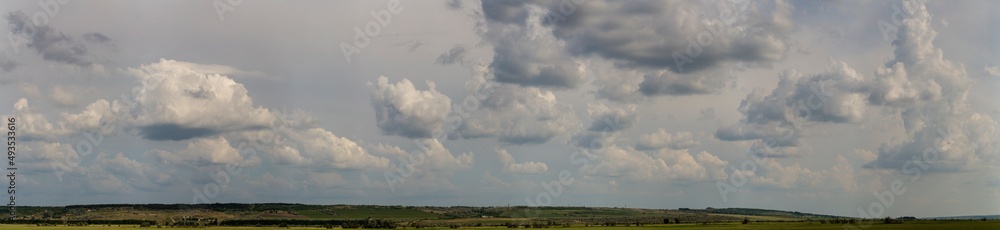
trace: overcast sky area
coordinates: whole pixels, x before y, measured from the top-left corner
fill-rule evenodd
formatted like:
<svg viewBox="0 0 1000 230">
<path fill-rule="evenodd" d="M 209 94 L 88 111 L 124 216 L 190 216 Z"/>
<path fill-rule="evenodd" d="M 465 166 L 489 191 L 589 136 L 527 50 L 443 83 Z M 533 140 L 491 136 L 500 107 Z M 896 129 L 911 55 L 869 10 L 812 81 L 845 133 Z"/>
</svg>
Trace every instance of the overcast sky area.
<svg viewBox="0 0 1000 230">
<path fill-rule="evenodd" d="M 669 208 L 742 207 L 776 209 L 849 216 L 940 216 L 1000 214 L 1000 93 L 999 1 L 531 1 L 168 1 L 41 1 L 3 2 L 0 47 L 0 104 L 6 117 L 16 117 L 17 205 L 56 205 L 116 203 L 294 202 L 298 203 L 465 206 L 531 205 Z"/>
</svg>

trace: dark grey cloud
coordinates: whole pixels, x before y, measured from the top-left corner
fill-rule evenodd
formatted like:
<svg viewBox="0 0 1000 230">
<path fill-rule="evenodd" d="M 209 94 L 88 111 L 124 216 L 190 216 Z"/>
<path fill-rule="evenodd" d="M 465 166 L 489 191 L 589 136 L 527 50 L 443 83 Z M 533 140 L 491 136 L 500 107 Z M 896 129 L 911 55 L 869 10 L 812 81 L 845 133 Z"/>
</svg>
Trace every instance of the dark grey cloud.
<svg viewBox="0 0 1000 230">
<path fill-rule="evenodd" d="M 89 66 L 93 63 L 88 60 L 88 48 L 83 44 L 75 41 L 73 37 L 62 33 L 47 25 L 41 26 L 34 25 L 30 17 L 23 12 L 18 11 L 8 13 L 6 18 L 14 36 L 21 36 L 27 39 L 27 46 L 35 50 L 45 60 L 80 66 Z"/>
<path fill-rule="evenodd" d="M 800 145 L 798 139 L 804 131 L 799 128 L 802 122 L 850 123 L 859 122 L 862 118 L 866 105 L 865 96 L 867 87 L 862 76 L 842 62 L 833 62 L 824 73 L 806 76 L 794 70 L 783 71 L 779 76 L 778 86 L 769 93 L 756 89 L 741 102 L 739 110 L 744 116 L 738 124 L 719 128 L 715 133 L 716 138 L 726 141 L 763 140 L 768 147 L 791 147 Z"/>
<path fill-rule="evenodd" d="M 177 124 L 158 124 L 140 127 L 139 128 L 139 134 L 144 138 L 150 140 L 168 140 L 177 141 L 190 139 L 200 137 L 210 136 L 218 134 L 222 132 L 222 130 L 216 130 L 208 128 L 191 127 L 187 127 Z"/>
<path fill-rule="evenodd" d="M 465 56 L 467 51 L 464 47 L 457 45 L 446 52 L 442 54 L 436 59 L 436 63 L 443 65 L 448 65 L 456 63 L 462 63 L 462 60 Z"/>
<path fill-rule="evenodd" d="M 574 57 L 597 56 L 614 62 L 622 68 L 643 68 L 653 71 L 668 70 L 668 73 L 647 74 L 637 90 L 646 96 L 663 95 L 675 96 L 713 93 L 724 87 L 733 76 L 716 72 L 702 73 L 735 62 L 758 66 L 767 66 L 784 58 L 788 45 L 786 41 L 793 26 L 788 17 L 793 6 L 783 2 L 774 2 L 775 8 L 769 12 L 762 12 L 757 2 L 743 1 L 690 2 L 664 1 L 539 1 L 527 3 L 520 1 L 483 1 L 482 8 L 489 30 L 483 38 L 493 44 L 495 56 L 491 68 L 495 73 L 497 81 L 528 86 L 575 88 L 579 82 L 573 66 L 566 61 Z M 540 31 L 549 33 L 561 42 L 521 50 L 515 47 L 531 46 Z M 512 27 L 531 31 L 531 33 L 516 34 L 507 32 Z M 548 11 L 534 16 L 528 4 Z M 534 25 L 529 19 L 540 18 L 542 25 Z M 562 50 L 553 50 L 554 44 L 560 44 Z"/>
<path fill-rule="evenodd" d="M 203 99 L 210 99 L 214 97 L 215 93 L 212 91 L 207 89 L 202 86 L 200 86 L 198 90 L 194 90 L 188 89 L 184 90 L 185 94 L 194 98 Z"/>
<path fill-rule="evenodd" d="M 590 125 L 587 130 L 594 132 L 618 132 L 629 128 L 635 125 L 639 119 L 636 106 L 632 105 L 619 108 L 611 108 L 602 105 L 598 106 L 592 106 L 590 113 L 594 121 Z"/>
<path fill-rule="evenodd" d="M 633 126 L 637 120 L 635 115 L 629 116 L 620 116 L 613 114 L 609 114 L 599 117 L 589 126 L 588 130 L 598 132 L 614 132 L 623 130 L 629 128 Z"/>
<path fill-rule="evenodd" d="M 671 1 L 574 1 L 575 11 L 564 4 L 553 4 L 548 12 L 564 20 L 553 20 L 555 36 L 567 42 L 567 51 L 576 55 L 596 55 L 620 62 L 625 65 L 658 69 L 666 68 L 676 73 L 696 72 L 714 67 L 729 61 L 736 61 L 752 63 L 767 63 L 780 60 L 788 46 L 784 41 L 792 26 L 788 18 L 791 5 L 776 2 L 777 8 L 771 12 L 762 12 L 750 1 L 698 2 Z M 689 62 L 678 64 L 678 60 L 689 60 Z"/>
<path fill-rule="evenodd" d="M 724 71 L 711 71 L 687 74 L 680 74 L 668 71 L 663 71 L 656 74 L 648 74 L 644 76 L 644 80 L 639 84 L 639 91 L 644 95 L 650 96 L 659 95 L 666 95 L 677 96 L 703 94 L 709 94 L 714 93 L 725 87 L 726 83 L 735 77 L 735 76 Z"/>
<path fill-rule="evenodd" d="M 493 46 L 494 55 L 489 67 L 493 74 L 495 81 L 526 86 L 558 88 L 566 89 L 579 87 L 584 81 L 582 74 L 579 70 L 579 66 L 564 50 L 559 40 L 552 36 L 548 29 L 538 29 L 543 27 L 540 12 L 533 13 L 528 10 L 529 2 L 521 1 L 483 1 L 482 7 L 485 18 L 484 28 L 481 36 L 485 42 Z"/>
<path fill-rule="evenodd" d="M 559 88 L 574 88 L 583 83 L 583 78 L 577 69 L 577 65 L 566 56 L 562 55 L 559 50 L 553 47 L 540 45 L 526 40 L 519 35 L 509 35 L 498 37 L 494 44 L 494 53 L 493 62 L 488 66 L 493 72 L 496 81 L 526 86 L 533 86 Z"/>
<path fill-rule="evenodd" d="M 738 124 L 729 126 L 721 127 L 714 134 L 717 139 L 725 141 L 746 141 L 759 140 L 770 147 L 792 147 L 799 146 L 801 143 L 799 139 L 801 134 L 797 131 L 795 126 L 790 123 L 769 122 L 762 124 Z"/>
<path fill-rule="evenodd" d="M 528 10 L 524 7 L 530 2 L 522 0 L 512 0 L 510 1 L 481 1 L 482 3 L 483 16 L 489 21 L 518 24 L 521 25 L 525 24 L 528 14 Z"/>
</svg>

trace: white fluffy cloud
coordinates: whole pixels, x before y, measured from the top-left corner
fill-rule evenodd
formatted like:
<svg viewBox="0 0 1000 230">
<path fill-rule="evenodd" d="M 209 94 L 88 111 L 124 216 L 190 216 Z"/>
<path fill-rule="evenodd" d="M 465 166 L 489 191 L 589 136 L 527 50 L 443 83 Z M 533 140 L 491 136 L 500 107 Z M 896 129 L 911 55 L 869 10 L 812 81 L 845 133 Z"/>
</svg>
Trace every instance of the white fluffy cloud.
<svg viewBox="0 0 1000 230">
<path fill-rule="evenodd" d="M 673 180 L 686 181 L 718 181 L 725 180 L 728 175 L 724 170 L 727 162 L 708 152 L 703 151 L 696 154 L 692 154 L 685 150 L 674 150 L 664 149 L 654 154 L 648 154 L 642 151 L 638 151 L 630 147 L 622 147 L 615 145 L 610 145 L 598 152 L 598 158 L 602 160 L 597 164 L 584 169 L 588 174 L 598 176 L 620 177 L 632 181 L 669 181 Z"/>
<path fill-rule="evenodd" d="M 434 172 L 440 172 L 449 173 L 458 170 L 471 168 L 474 165 L 472 153 L 454 154 L 439 141 L 435 139 L 422 140 L 422 152 L 426 155 L 422 156 L 428 170 Z"/>
<path fill-rule="evenodd" d="M 503 172 L 507 173 L 520 174 L 540 174 L 544 173 L 548 171 L 548 167 L 545 163 L 532 161 L 530 162 L 526 162 L 518 163 L 514 160 L 512 155 L 505 149 L 496 149 L 498 156 L 503 167 Z"/>
<path fill-rule="evenodd" d="M 318 128 L 313 128 L 305 130 L 285 130 L 283 134 L 288 136 L 288 140 L 296 145 L 298 149 L 292 149 L 285 147 L 279 147 L 274 154 L 279 163 L 293 163 L 297 162 L 322 167 L 334 169 L 367 169 L 371 170 L 384 169 L 389 166 L 389 160 L 383 157 L 373 156 L 355 142 L 349 139 L 343 137 L 339 137 L 324 129 Z"/>
<path fill-rule="evenodd" d="M 16 122 L 20 130 L 17 137 L 22 140 L 34 140 L 38 139 L 49 140 L 54 139 L 59 136 L 66 134 L 65 128 L 59 125 L 49 122 L 40 111 L 30 106 L 27 99 L 21 98 L 14 104 L 12 112 L 16 119 Z"/>
<path fill-rule="evenodd" d="M 161 61 L 128 70 L 140 80 L 140 86 L 134 90 L 135 102 L 133 124 L 140 128 L 140 133 L 144 138 L 154 140 L 181 140 L 218 134 L 226 132 L 267 127 L 273 124 L 277 118 L 267 109 L 254 105 L 244 86 L 225 76 L 199 72 L 196 64 L 170 60 L 159 60 Z"/>
<path fill-rule="evenodd" d="M 446 117 L 451 112 L 451 99 L 437 91 L 433 82 L 427 81 L 429 89 L 425 91 L 417 90 L 411 81 L 405 79 L 391 85 L 386 77 L 380 76 L 375 83 L 368 83 L 371 90 L 371 102 L 376 114 L 376 121 L 379 128 L 386 134 L 395 135 L 412 138 L 430 138 L 436 132 L 441 131 Z"/>
<path fill-rule="evenodd" d="M 218 165 L 237 164 L 242 162 L 243 158 L 237 150 L 230 144 L 228 140 L 220 136 L 212 138 L 202 138 L 194 139 L 188 142 L 186 148 L 173 152 L 162 150 L 152 150 L 147 153 L 161 163 L 172 165 L 176 165 L 180 164 L 200 167 L 214 165 Z"/>
<path fill-rule="evenodd" d="M 665 129 L 661 128 L 656 132 L 647 134 L 642 134 L 634 147 L 639 150 L 657 150 L 665 148 L 669 148 L 675 150 L 688 149 L 700 145 L 699 141 L 695 141 L 692 133 L 688 132 L 669 133 Z"/>
<path fill-rule="evenodd" d="M 997 124 L 991 116 L 973 111 L 967 99 L 973 79 L 968 76 L 963 65 L 954 63 L 944 58 L 943 51 L 932 43 L 938 34 L 933 28 L 930 14 L 922 3 L 912 2 L 905 2 L 905 7 L 913 10 L 904 20 L 893 43 L 895 47 L 894 57 L 876 70 L 875 86 L 868 100 L 874 104 L 895 108 L 903 123 L 907 136 L 906 140 L 898 144 L 884 144 L 879 150 L 878 158 L 864 166 L 872 168 L 886 168 L 903 171 L 906 163 L 916 159 L 934 163 L 932 168 L 924 170 L 941 171 L 979 170 L 988 165 L 996 165 L 998 158 L 993 146 L 996 141 Z M 928 152 L 936 152 L 939 154 L 924 154 Z"/>
</svg>

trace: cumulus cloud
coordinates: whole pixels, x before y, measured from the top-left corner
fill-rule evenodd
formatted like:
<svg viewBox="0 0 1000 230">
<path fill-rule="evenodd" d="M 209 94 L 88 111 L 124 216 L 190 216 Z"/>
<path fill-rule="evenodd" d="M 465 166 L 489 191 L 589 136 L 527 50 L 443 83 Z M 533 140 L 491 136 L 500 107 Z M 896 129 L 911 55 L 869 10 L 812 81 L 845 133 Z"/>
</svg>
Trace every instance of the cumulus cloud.
<svg viewBox="0 0 1000 230">
<path fill-rule="evenodd" d="M 513 158 L 511 154 L 505 149 L 496 149 L 498 156 L 503 167 L 503 172 L 507 173 L 520 174 L 540 174 L 544 173 L 548 171 L 548 167 L 545 163 L 532 161 L 528 162 L 517 163 Z"/>
<path fill-rule="evenodd" d="M 641 68 L 646 72 L 640 84 L 629 92 L 614 88 L 600 89 L 609 98 L 625 99 L 633 92 L 640 92 L 644 95 L 685 95 L 715 93 L 734 77 L 729 62 L 764 66 L 784 58 L 789 46 L 787 41 L 793 25 L 789 17 L 793 7 L 784 1 L 775 1 L 773 10 L 764 12 L 758 2 L 742 1 L 694 2 L 622 1 L 536 1 L 511 1 L 497 2 L 483 1 L 482 8 L 484 18 L 483 39 L 494 46 L 494 59 L 491 67 L 498 81 L 523 85 L 565 88 L 576 88 L 582 80 L 582 66 L 577 58 L 599 57 L 622 68 Z"/>
<path fill-rule="evenodd" d="M 631 127 L 638 122 L 637 106 L 633 105 L 628 105 L 616 108 L 610 108 L 603 104 L 590 104 L 588 110 L 588 112 L 593 119 L 593 123 L 588 127 L 588 131 L 603 132 L 617 132 Z"/>
<path fill-rule="evenodd" d="M 483 1 L 482 7 L 485 18 L 485 32 L 481 35 L 486 43 L 492 44 L 494 54 L 492 62 L 489 67 L 493 74 L 496 81 L 524 86 L 530 86 L 560 88 L 575 88 L 583 83 L 583 73 L 579 64 L 563 50 L 563 44 L 551 34 L 551 28 L 542 25 L 545 10 L 521 1 L 497 2 Z"/>
<path fill-rule="evenodd" d="M 751 63 L 776 61 L 783 57 L 788 47 L 784 39 L 793 26 L 788 17 L 793 6 L 782 1 L 775 2 L 775 9 L 771 12 L 762 12 L 756 2 L 737 1 L 695 2 L 625 1 L 588 1 L 577 4 L 576 11 L 564 16 L 566 20 L 554 20 L 554 34 L 567 42 L 568 50 L 577 55 L 597 55 L 632 66 L 651 67 L 657 69 L 666 68 L 676 73 L 702 70 L 729 61 L 739 61 Z M 685 64 L 676 62 L 673 54 L 686 54 L 692 61 Z M 553 4 L 549 14 L 566 14 L 558 9 L 559 5 Z M 751 26 L 760 28 L 751 31 Z"/>
<path fill-rule="evenodd" d="M 122 153 L 118 153 L 112 156 L 102 153 L 95 158 L 94 164 L 102 174 L 113 176 L 117 180 L 121 181 L 124 187 L 144 189 L 157 189 L 154 184 L 161 184 L 165 181 L 161 176 L 162 172 L 151 166 L 129 158 Z"/>
<path fill-rule="evenodd" d="M 142 137 L 152 140 L 183 140 L 214 135 L 226 132 L 255 129 L 271 126 L 277 119 L 273 113 L 266 108 L 256 106 L 243 85 L 225 76 L 200 72 L 189 63 L 162 59 L 158 62 L 127 70 L 139 79 L 141 85 L 133 90 L 135 101 L 132 123 L 137 126 Z"/>
<path fill-rule="evenodd" d="M 433 172 L 444 172 L 446 176 L 451 172 L 462 169 L 466 169 L 470 168 L 474 165 L 472 153 L 452 154 L 450 150 L 445 147 L 441 142 L 435 139 L 426 139 L 421 142 L 421 148 L 423 151 L 425 164 L 427 169 Z"/>
<path fill-rule="evenodd" d="M 381 151 L 385 154 L 395 155 L 410 160 L 397 162 L 392 167 L 394 173 L 408 172 L 407 176 L 393 179 L 388 175 L 401 176 L 397 174 L 387 174 L 386 182 L 397 191 L 401 191 L 405 195 L 410 194 L 450 192 L 454 191 L 455 187 L 449 179 L 454 173 L 460 170 L 472 168 L 474 164 L 472 153 L 453 154 L 438 139 L 424 139 L 417 142 L 419 148 L 412 151 L 407 155 L 401 148 L 395 146 L 380 144 L 376 151 Z"/>
<path fill-rule="evenodd" d="M 27 99 L 22 98 L 15 102 L 12 111 L 16 119 L 18 127 L 21 131 L 17 132 L 17 138 L 23 140 L 53 140 L 57 137 L 67 134 L 66 130 L 63 126 L 49 122 L 39 110 L 30 106 Z"/>
<path fill-rule="evenodd" d="M 443 122 L 451 110 L 451 101 L 449 97 L 437 91 L 433 82 L 429 81 L 427 83 L 429 89 L 425 91 L 416 89 L 412 82 L 406 79 L 391 85 L 386 77 L 380 76 L 374 84 L 369 82 L 371 90 L 371 103 L 376 115 L 377 126 L 387 135 L 396 135 L 411 138 L 430 138 L 434 133 L 442 130 Z"/>
<path fill-rule="evenodd" d="M 878 150 L 878 157 L 864 166 L 868 168 L 884 168 L 900 170 L 915 159 L 927 160 L 928 156 L 937 162 L 934 168 L 921 170 L 943 171 L 972 170 L 982 167 L 979 162 L 993 162 L 997 160 L 991 143 L 995 142 L 996 124 L 992 117 L 973 111 L 967 99 L 972 80 L 965 71 L 963 66 L 944 59 L 941 49 L 932 45 L 937 33 L 932 28 L 931 17 L 924 5 L 914 2 L 905 2 L 907 9 L 914 9 L 903 21 L 893 45 L 895 49 L 893 58 L 877 68 L 872 78 L 866 78 L 843 62 L 832 62 L 824 73 L 806 76 L 793 70 L 787 71 L 780 76 L 779 85 L 768 95 L 756 90 L 741 103 L 740 111 L 745 117 L 737 124 L 716 130 L 716 138 L 727 141 L 750 140 L 763 140 L 763 145 L 756 142 L 752 150 L 765 152 L 774 157 L 793 156 L 801 153 L 798 139 L 805 130 L 799 128 L 812 122 L 837 123 L 855 123 L 860 121 L 868 106 L 884 107 L 903 124 L 906 138 L 901 142 L 883 144 Z M 939 153 L 925 156 L 925 152 Z"/>
<path fill-rule="evenodd" d="M 31 142 L 20 146 L 19 151 L 31 153 L 31 154 L 18 155 L 19 167 L 30 172 L 39 174 L 46 173 L 52 173 L 65 172 L 70 173 L 85 169 L 80 163 L 81 157 L 79 153 L 75 150 L 71 144 L 65 144 L 57 142 L 39 142 Z"/>
<path fill-rule="evenodd" d="M 389 168 L 389 159 L 372 155 L 354 141 L 343 137 L 339 137 L 324 129 L 320 128 L 313 128 L 304 130 L 290 130 L 292 129 L 281 130 L 282 134 L 288 136 L 288 142 L 295 144 L 296 149 L 292 149 L 288 147 L 278 147 L 272 155 L 277 163 L 296 163 L 323 168 L 334 169 L 367 169 L 372 170 Z"/>
<path fill-rule="evenodd" d="M 878 158 L 864 165 L 865 168 L 880 168 L 913 172 L 913 170 L 935 172 L 973 171 L 988 169 L 996 165 L 1000 160 L 994 144 L 997 133 L 997 124 L 991 116 L 966 111 L 959 115 L 953 115 L 945 117 L 928 118 L 926 126 L 913 130 L 908 130 L 908 139 L 899 144 L 883 144 L 878 150 Z"/>
<path fill-rule="evenodd" d="M 60 118 L 69 132 L 99 132 L 104 135 L 110 135 L 117 129 L 114 124 L 122 119 L 125 113 L 124 105 L 118 101 L 111 102 L 101 99 L 88 105 L 79 113 L 63 113 Z"/>
<path fill-rule="evenodd" d="M 242 162 L 243 158 L 237 150 L 231 146 L 228 140 L 220 136 L 221 137 L 195 139 L 188 142 L 186 148 L 173 152 L 158 149 L 152 150 L 146 153 L 161 163 L 171 165 L 188 165 L 197 167 L 201 167 L 213 165 L 218 165 L 237 164 Z"/>
<path fill-rule="evenodd" d="M 715 135 L 718 139 L 728 141 L 763 140 L 768 147 L 792 147 L 800 145 L 799 139 L 804 131 L 800 128 L 807 122 L 848 123 L 859 123 L 867 106 L 866 98 L 868 87 L 865 78 L 843 62 L 832 62 L 823 73 L 807 76 L 795 70 L 784 71 L 779 76 L 778 86 L 768 94 L 757 88 L 740 103 L 739 111 L 744 115 L 739 123 L 718 128 Z M 772 154 L 772 156 L 786 156 L 789 154 Z"/>
<path fill-rule="evenodd" d="M 622 178 L 626 180 L 635 182 L 644 181 L 718 181 L 726 179 L 728 175 L 724 170 L 727 162 L 708 152 L 704 151 L 694 154 L 684 151 L 664 149 L 652 154 L 648 154 L 629 147 L 623 147 L 615 145 L 610 145 L 598 153 L 598 158 L 602 159 L 598 164 L 586 167 L 582 170 L 590 175 Z"/>
<path fill-rule="evenodd" d="M 480 101 L 480 107 L 472 111 L 468 117 L 462 120 L 456 129 L 449 134 L 449 139 L 496 137 L 502 142 L 514 144 L 538 144 L 543 143 L 556 136 L 565 133 L 577 125 L 578 120 L 570 108 L 560 104 L 553 93 L 536 88 L 526 88 L 513 85 L 498 85 L 494 91 Z M 479 82 L 485 85 L 485 80 Z"/>
<path fill-rule="evenodd" d="M 657 132 L 641 135 L 634 147 L 638 150 L 659 150 L 665 148 L 669 148 L 675 150 L 688 149 L 700 145 L 700 142 L 695 141 L 692 133 L 688 132 L 669 133 L 665 129 L 661 128 L 657 130 Z"/>
<path fill-rule="evenodd" d="M 868 168 L 883 168 L 905 171 L 909 162 L 933 162 L 933 166 L 919 170 L 941 171 L 981 170 L 985 165 L 994 165 L 999 161 L 992 144 L 996 141 L 997 124 L 991 116 L 973 111 L 967 99 L 972 80 L 965 71 L 963 65 L 954 63 L 944 58 L 943 52 L 932 43 L 938 34 L 932 27 L 931 16 L 921 2 L 904 2 L 906 8 L 913 11 L 904 18 L 894 43 L 894 57 L 876 70 L 876 77 L 869 101 L 873 104 L 895 108 L 902 120 L 907 136 L 907 140 L 897 144 L 885 143 L 879 149 L 877 159 L 864 166 Z"/>
<path fill-rule="evenodd" d="M 597 58 L 587 58 L 585 64 L 587 71 L 586 78 L 593 79 L 591 86 L 596 88 L 593 92 L 597 98 L 626 103 L 634 103 L 644 99 L 644 95 L 640 90 L 640 83 L 642 83 L 644 74 L 649 72 L 631 68 L 618 68 L 613 63 Z"/>
</svg>

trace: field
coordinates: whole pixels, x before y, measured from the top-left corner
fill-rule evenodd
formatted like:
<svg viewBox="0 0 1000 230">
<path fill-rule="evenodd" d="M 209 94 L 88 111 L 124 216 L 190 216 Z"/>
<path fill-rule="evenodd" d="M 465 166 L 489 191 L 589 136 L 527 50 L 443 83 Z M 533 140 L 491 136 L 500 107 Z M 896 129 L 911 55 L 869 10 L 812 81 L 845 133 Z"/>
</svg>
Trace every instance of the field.
<svg viewBox="0 0 1000 230">
<path fill-rule="evenodd" d="M 866 219 L 788 211 L 749 208 L 655 209 L 609 207 L 547 207 L 501 206 L 480 207 L 458 206 L 443 207 L 423 206 L 333 205 L 319 205 L 276 203 L 255 204 L 127 204 L 83 205 L 59 207 L 22 207 L 16 220 L 0 220 L 0 229 L 142 229 L 152 228 L 203 229 L 319 229 L 349 227 L 385 228 L 394 226 L 400 229 L 423 227 L 437 229 L 457 228 L 476 229 L 543 228 L 566 229 L 827 229 L 1000 229 L 1000 219 L 996 216 L 975 217 L 975 220 L 920 220 L 913 217 L 903 217 L 880 219 Z M 856 222 L 860 225 L 833 224 Z M 139 224 L 148 225 L 144 228 L 140 228 Z"/>
<path fill-rule="evenodd" d="M 882 229 L 1000 229 L 1000 221 L 994 220 L 990 221 L 909 221 L 902 224 L 873 224 L 869 226 L 856 225 L 856 226 L 837 224 L 825 224 L 801 222 L 786 222 L 741 224 L 737 223 L 711 224 L 687 224 L 655 225 L 639 227 L 627 227 L 623 226 L 617 227 L 586 227 L 582 226 L 562 227 L 554 227 L 551 229 L 579 230 L 638 229 L 683 229 L 687 230 L 716 229 L 777 229 L 781 230 L 816 229 L 867 229 L 877 230 Z M 149 229 L 133 225 L 113 226 L 49 226 L 15 225 L 4 224 L 0 225 L 0 229 L 23 230 L 37 230 L 48 229 L 71 230 L 120 229 Z M 179 227 L 169 229 L 192 229 L 215 230 L 249 230 L 272 229 L 325 229 L 323 228 L 312 228 L 294 227 L 288 228 L 266 227 L 215 227 L 185 228 Z M 484 230 L 491 229 L 499 230 L 507 228 L 467 228 Z M 449 228 L 436 228 L 440 230 Z"/>
<path fill-rule="evenodd" d="M 328 208 L 325 210 L 295 210 L 300 215 L 306 216 L 311 219 L 353 219 L 373 217 L 393 219 L 396 218 L 406 218 L 431 219 L 440 218 L 440 215 L 435 214 L 415 209 L 405 208 L 370 207 L 336 207 L 334 208 Z"/>
</svg>

